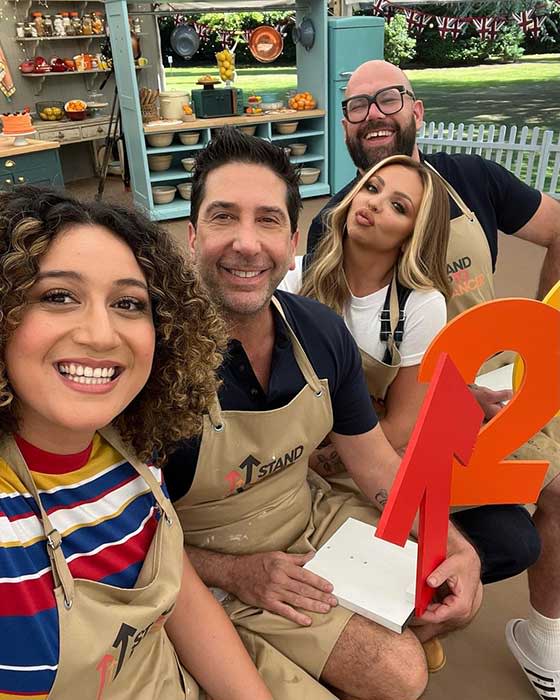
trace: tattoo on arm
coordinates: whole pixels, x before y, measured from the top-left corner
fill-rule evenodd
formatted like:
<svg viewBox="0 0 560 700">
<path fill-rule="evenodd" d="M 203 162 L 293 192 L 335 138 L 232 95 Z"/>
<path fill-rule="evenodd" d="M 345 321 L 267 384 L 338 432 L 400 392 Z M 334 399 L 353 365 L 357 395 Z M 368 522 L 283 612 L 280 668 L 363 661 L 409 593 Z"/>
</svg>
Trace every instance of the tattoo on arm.
<svg viewBox="0 0 560 700">
<path fill-rule="evenodd" d="M 380 507 L 382 510 L 386 504 L 388 499 L 388 495 L 387 490 L 383 489 L 382 489 L 375 494 L 375 500 Z"/>
<path fill-rule="evenodd" d="M 345 467 L 336 450 L 331 447 L 331 449 L 327 451 L 317 452 L 316 457 L 316 461 L 314 468 L 320 475 L 333 475 L 345 471 Z"/>
</svg>

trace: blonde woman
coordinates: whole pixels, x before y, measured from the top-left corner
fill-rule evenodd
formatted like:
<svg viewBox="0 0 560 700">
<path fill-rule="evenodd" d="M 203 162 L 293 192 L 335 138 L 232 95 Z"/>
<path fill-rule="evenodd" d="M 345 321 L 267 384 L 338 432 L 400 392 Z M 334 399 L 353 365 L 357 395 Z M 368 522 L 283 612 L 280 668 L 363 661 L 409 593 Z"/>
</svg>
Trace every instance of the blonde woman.
<svg viewBox="0 0 560 700">
<path fill-rule="evenodd" d="M 450 290 L 445 261 L 449 232 L 449 208 L 447 191 L 441 180 L 425 166 L 406 156 L 392 156 L 371 168 L 328 216 L 328 229 L 312 261 L 302 258 L 296 259 L 296 266 L 284 279 L 280 288 L 318 299 L 342 315 L 359 346 L 370 392 L 380 414 L 383 430 L 395 449 L 401 451 L 405 448 L 427 387 L 416 382 L 418 366 L 429 343 L 446 322 L 446 299 Z M 328 449 L 320 460 L 327 467 Z"/>
</svg>

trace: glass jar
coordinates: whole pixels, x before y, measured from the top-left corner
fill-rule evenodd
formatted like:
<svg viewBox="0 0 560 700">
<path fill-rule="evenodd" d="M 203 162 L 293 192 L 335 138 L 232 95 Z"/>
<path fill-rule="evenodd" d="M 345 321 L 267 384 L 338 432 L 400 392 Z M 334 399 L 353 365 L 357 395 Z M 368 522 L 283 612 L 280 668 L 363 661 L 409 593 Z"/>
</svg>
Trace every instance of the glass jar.
<svg viewBox="0 0 560 700">
<path fill-rule="evenodd" d="M 24 26 L 24 36 L 27 38 L 36 38 L 37 36 L 37 30 L 35 25 L 34 22 L 27 22 Z"/>
<path fill-rule="evenodd" d="M 78 12 L 70 12 L 69 15 L 71 24 L 73 31 L 73 35 L 78 36 L 82 34 L 82 23 L 79 17 Z"/>
<path fill-rule="evenodd" d="M 93 34 L 98 35 L 104 34 L 104 20 L 102 12 L 92 12 L 92 28 Z"/>
<path fill-rule="evenodd" d="M 133 20 L 132 26 L 132 30 L 136 35 L 140 35 L 142 31 L 142 27 L 140 18 L 138 17 L 134 17 Z"/>
<path fill-rule="evenodd" d="M 40 37 L 44 36 L 44 23 L 43 16 L 41 12 L 32 12 L 33 23 L 36 31 L 36 37 Z"/>
<path fill-rule="evenodd" d="M 53 21 L 50 15 L 45 15 L 44 18 L 44 36 L 47 37 L 52 37 L 54 33 Z"/>
<path fill-rule="evenodd" d="M 83 16 L 82 21 L 82 34 L 85 35 L 92 35 L 93 31 L 92 20 L 90 15 L 87 14 Z"/>
<path fill-rule="evenodd" d="M 25 31 L 25 25 L 23 22 L 19 22 L 17 23 L 16 24 L 16 37 L 19 38 L 23 38 L 26 36 Z"/>
<path fill-rule="evenodd" d="M 63 19 L 61 14 L 57 14 L 54 19 L 53 26 L 53 34 L 58 37 L 62 37 L 66 35 L 65 30 Z"/>
<path fill-rule="evenodd" d="M 63 23 L 64 30 L 64 34 L 68 36 L 72 35 L 72 29 L 69 14 L 68 12 L 62 12 L 61 15 Z"/>
</svg>

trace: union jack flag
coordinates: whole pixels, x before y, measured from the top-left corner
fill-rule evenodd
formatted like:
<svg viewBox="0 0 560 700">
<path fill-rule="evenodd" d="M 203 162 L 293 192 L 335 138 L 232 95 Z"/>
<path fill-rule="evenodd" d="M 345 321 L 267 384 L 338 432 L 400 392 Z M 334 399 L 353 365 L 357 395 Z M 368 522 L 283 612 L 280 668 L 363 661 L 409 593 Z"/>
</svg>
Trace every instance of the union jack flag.
<svg viewBox="0 0 560 700">
<path fill-rule="evenodd" d="M 480 36 L 484 40 L 495 40 L 500 29 L 505 23 L 504 19 L 497 17 L 473 17 L 471 20 Z"/>
<path fill-rule="evenodd" d="M 524 33 L 528 34 L 536 39 L 540 33 L 542 25 L 544 22 L 544 16 L 539 16 L 535 15 L 534 10 L 530 8 L 530 10 L 517 13 L 513 12 L 513 18 Z"/>
<path fill-rule="evenodd" d="M 452 17 L 441 17 L 436 17 L 438 28 L 438 32 L 444 40 L 447 34 L 451 34 L 452 40 L 455 41 L 462 32 L 467 22 L 463 19 Z"/>
<path fill-rule="evenodd" d="M 385 15 L 386 8 L 391 4 L 386 0 L 374 0 L 372 7 L 372 11 L 374 15 L 381 16 Z"/>
<path fill-rule="evenodd" d="M 408 27 L 409 31 L 413 30 L 420 34 L 423 31 L 429 22 L 432 18 L 432 16 L 428 14 L 419 11 L 411 10 L 406 7 L 403 11 L 407 20 Z"/>
</svg>

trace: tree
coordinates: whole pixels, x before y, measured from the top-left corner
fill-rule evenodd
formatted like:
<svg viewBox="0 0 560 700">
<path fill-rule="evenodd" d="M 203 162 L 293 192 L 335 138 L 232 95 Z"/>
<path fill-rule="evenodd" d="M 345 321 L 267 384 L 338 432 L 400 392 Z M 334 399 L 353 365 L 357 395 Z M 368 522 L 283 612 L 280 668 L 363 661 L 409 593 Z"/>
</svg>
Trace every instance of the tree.
<svg viewBox="0 0 560 700">
<path fill-rule="evenodd" d="M 408 34 L 407 22 L 405 16 L 399 13 L 389 22 L 385 22 L 384 37 L 384 54 L 385 60 L 398 66 L 413 59 L 416 52 L 416 39 Z"/>
</svg>

